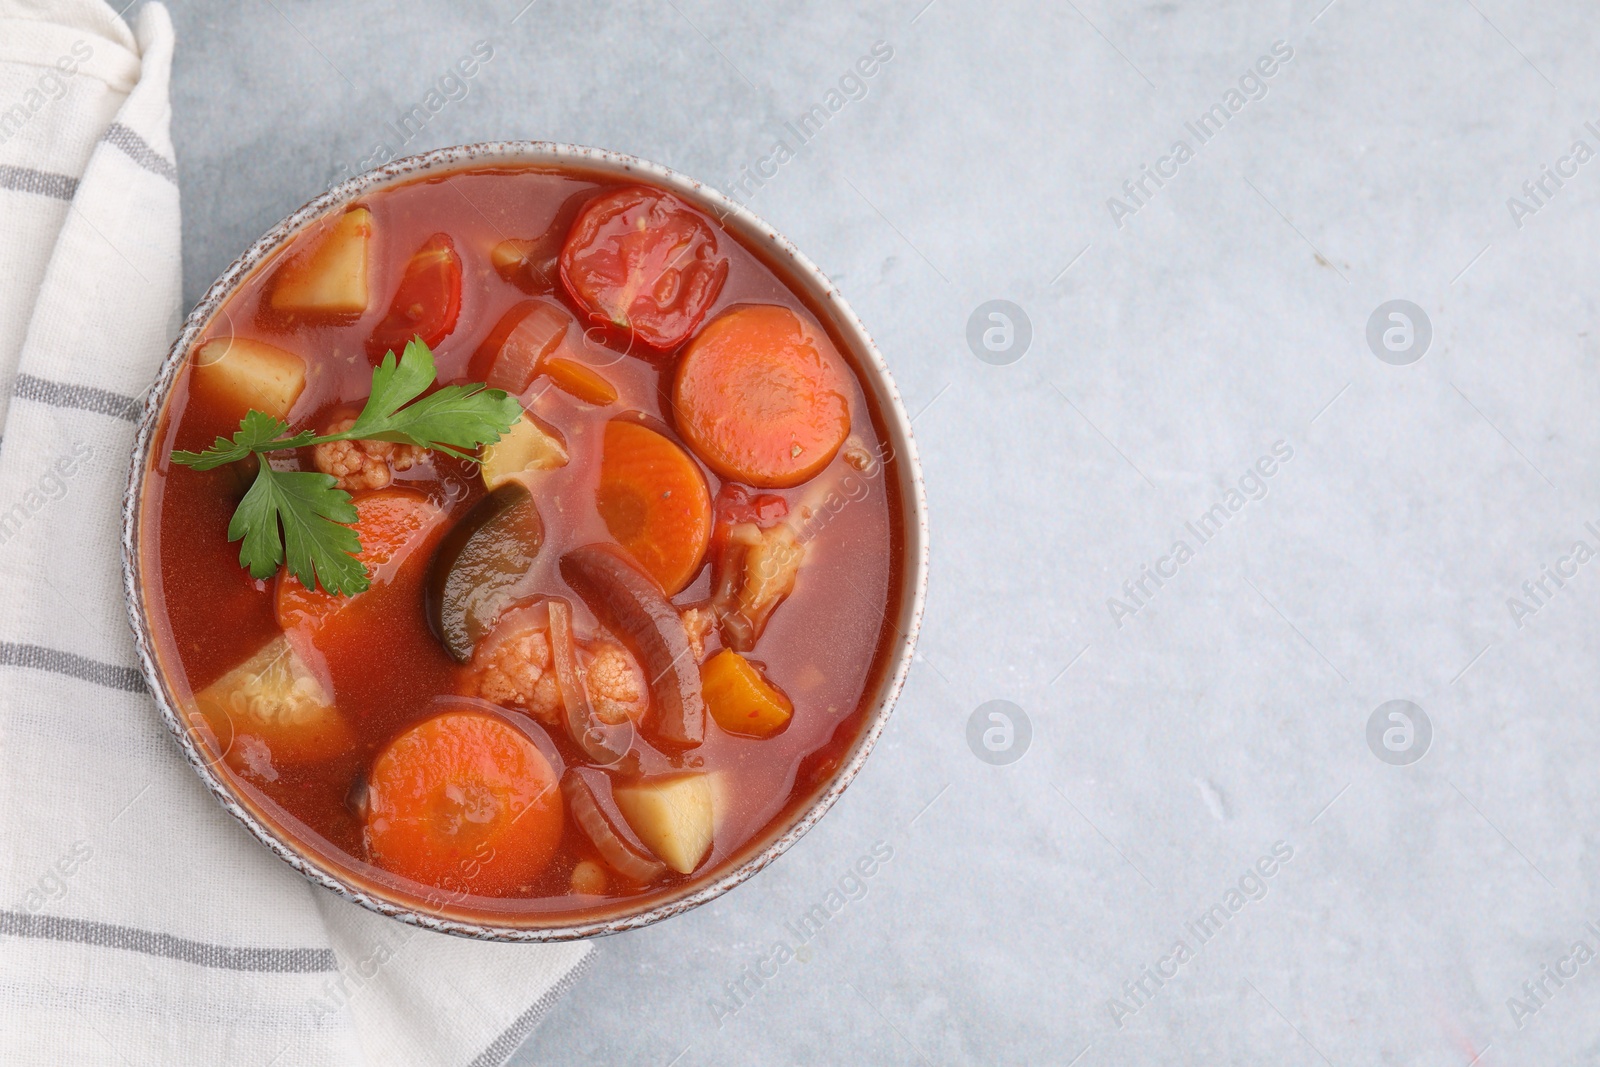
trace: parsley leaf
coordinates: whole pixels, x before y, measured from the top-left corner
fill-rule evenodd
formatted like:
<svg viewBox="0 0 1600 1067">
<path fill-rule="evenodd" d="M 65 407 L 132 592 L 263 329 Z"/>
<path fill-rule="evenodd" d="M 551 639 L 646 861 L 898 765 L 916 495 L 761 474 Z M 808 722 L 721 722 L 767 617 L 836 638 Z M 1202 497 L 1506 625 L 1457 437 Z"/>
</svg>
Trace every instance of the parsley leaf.
<svg viewBox="0 0 1600 1067">
<path fill-rule="evenodd" d="M 359 420 L 382 420 L 392 417 L 399 408 L 422 394 L 435 379 L 435 366 L 430 349 L 417 337 L 405 346 L 398 366 L 392 350 L 385 355 L 379 366 L 374 369 L 370 395 Z"/>
<path fill-rule="evenodd" d="M 366 405 L 350 429 L 329 439 L 372 439 L 412 444 L 441 451 L 460 459 L 472 459 L 457 449 L 472 448 L 495 441 L 522 415 L 519 402 L 501 390 L 486 388 L 480 384 L 446 386 L 419 400 L 415 400 L 436 378 L 430 349 L 417 338 L 408 343 L 397 366 L 392 350 L 374 371 L 372 392 Z"/>
<path fill-rule="evenodd" d="M 318 472 L 278 472 L 264 461 L 259 464 L 257 476 L 234 513 L 228 529 L 229 540 L 241 540 L 240 562 L 257 579 L 269 578 L 287 558 L 289 569 L 308 590 L 320 586 L 335 595 L 364 592 L 371 584 L 364 566 L 354 555 L 361 548 L 356 532 L 349 524 L 357 521 L 357 512 L 348 493 L 335 487 L 334 477 Z"/>
<path fill-rule="evenodd" d="M 311 431 L 304 431 L 285 440 L 277 440 L 290 430 L 287 423 L 251 408 L 241 421 L 239 430 L 232 439 L 218 437 L 212 446 L 203 453 L 176 451 L 172 454 L 173 461 L 203 471 L 241 460 L 268 445 L 273 450 L 297 447 L 310 441 L 316 435 Z"/>
<path fill-rule="evenodd" d="M 371 393 L 361 413 L 349 430 L 320 436 L 307 429 L 291 435 L 289 423 L 254 409 L 248 410 L 232 439 L 220 437 L 205 452 L 173 451 L 171 461 L 203 472 L 256 456 L 257 474 L 229 523 L 228 540 L 241 541 L 240 562 L 257 579 L 269 578 L 284 563 L 308 590 L 318 586 L 337 595 L 352 595 L 367 590 L 371 578 L 356 554 L 361 546 L 352 525 L 359 517 L 348 493 L 336 488 L 333 476 L 313 471 L 280 471 L 272 467 L 265 453 L 342 440 L 379 440 L 409 444 L 477 462 L 466 450 L 497 441 L 523 413 L 519 401 L 502 391 L 477 384 L 446 386 L 422 397 L 437 377 L 430 348 L 418 338 L 408 343 L 398 362 L 392 350 L 374 371 Z"/>
</svg>

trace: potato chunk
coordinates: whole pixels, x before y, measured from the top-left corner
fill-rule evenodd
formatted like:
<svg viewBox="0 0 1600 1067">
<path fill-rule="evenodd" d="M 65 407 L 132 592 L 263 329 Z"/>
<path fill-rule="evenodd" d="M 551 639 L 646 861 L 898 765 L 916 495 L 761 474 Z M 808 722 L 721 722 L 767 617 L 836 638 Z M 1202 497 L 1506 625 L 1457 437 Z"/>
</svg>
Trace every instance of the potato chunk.
<svg viewBox="0 0 1600 1067">
<path fill-rule="evenodd" d="M 273 284 L 270 300 L 273 309 L 283 312 L 325 316 L 355 316 L 367 310 L 369 296 L 368 269 L 373 226 L 371 213 L 365 207 L 353 207 L 309 240 L 309 247 L 293 255 L 279 270 Z"/>
<path fill-rule="evenodd" d="M 583 860 L 576 864 L 570 876 L 571 891 L 576 894 L 589 895 L 600 895 L 606 891 L 607 879 L 604 868 L 591 860 Z"/>
<path fill-rule="evenodd" d="M 706 773 L 712 797 L 713 819 L 714 834 L 721 831 L 727 819 L 735 807 L 734 800 L 735 791 L 732 782 L 732 775 L 727 771 L 718 770 Z"/>
<path fill-rule="evenodd" d="M 567 465 L 569 456 L 564 442 L 556 431 L 545 426 L 529 413 L 525 413 L 498 441 L 485 447 L 482 457 L 481 468 L 486 487 L 491 492 L 525 472 L 555 469 Z"/>
<path fill-rule="evenodd" d="M 614 787 L 613 794 L 618 808 L 640 840 L 671 868 L 681 874 L 689 874 L 704 860 L 712 845 L 715 821 L 712 785 L 705 774 L 687 774 Z"/>
<path fill-rule="evenodd" d="M 757 667 L 738 653 L 724 648 L 701 667 L 703 691 L 707 709 L 721 728 L 730 733 L 759 738 L 769 737 L 784 729 L 793 715 L 793 705 L 784 693 L 764 677 Z"/>
<path fill-rule="evenodd" d="M 195 695 L 195 702 L 223 760 L 238 771 L 271 780 L 277 776 L 273 767 L 330 759 L 346 751 L 354 739 L 324 685 L 286 636 L 278 635 L 247 660 Z"/>
<path fill-rule="evenodd" d="M 235 336 L 211 339 L 192 352 L 191 361 L 194 387 L 233 409 L 242 417 L 246 410 L 253 408 L 284 420 L 305 387 L 307 366 L 300 356 L 269 344 Z"/>
</svg>

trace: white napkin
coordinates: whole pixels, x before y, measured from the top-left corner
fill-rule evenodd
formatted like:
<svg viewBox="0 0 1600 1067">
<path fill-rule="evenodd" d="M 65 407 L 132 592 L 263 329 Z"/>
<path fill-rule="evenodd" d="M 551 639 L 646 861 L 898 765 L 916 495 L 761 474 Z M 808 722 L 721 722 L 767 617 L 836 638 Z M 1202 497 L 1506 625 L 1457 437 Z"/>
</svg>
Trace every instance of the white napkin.
<svg viewBox="0 0 1600 1067">
<path fill-rule="evenodd" d="M 180 217 L 167 97 L 174 36 L 166 9 L 147 3 L 133 33 L 102 0 L 0 0 L 0 383 L 0 705 L 0 1064 L 31 1064 L 493 1065 L 502 1063 L 576 975 L 589 947 L 484 944 L 420 931 L 365 911 L 303 881 L 220 810 L 168 737 L 139 675 L 121 593 L 118 506 L 131 450 L 135 401 L 147 387 L 180 322 Z"/>
</svg>

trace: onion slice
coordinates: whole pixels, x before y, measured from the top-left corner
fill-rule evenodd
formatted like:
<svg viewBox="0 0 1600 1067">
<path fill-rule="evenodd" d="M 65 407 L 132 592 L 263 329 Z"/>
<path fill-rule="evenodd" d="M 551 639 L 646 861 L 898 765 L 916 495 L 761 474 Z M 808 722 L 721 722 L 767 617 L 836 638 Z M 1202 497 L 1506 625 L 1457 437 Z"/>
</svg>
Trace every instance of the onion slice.
<svg viewBox="0 0 1600 1067">
<path fill-rule="evenodd" d="M 553 665 L 565 712 L 566 727 L 573 741 L 599 766 L 610 766 L 618 763 L 628 755 L 634 739 L 634 730 L 631 718 L 615 725 L 605 724 L 595 713 L 587 693 L 578 663 L 572 628 L 571 605 L 563 598 L 553 597 L 548 602 L 549 635 Z"/>
<path fill-rule="evenodd" d="M 568 551 L 560 560 L 560 574 L 611 631 L 619 636 L 634 654 L 649 680 L 654 732 L 665 741 L 684 748 L 701 745 L 705 735 L 705 711 L 698 664 L 691 650 L 681 616 L 655 580 L 608 545 L 593 544 Z"/>
<path fill-rule="evenodd" d="M 619 873 L 637 882 L 650 882 L 668 869 L 635 835 L 617 809 L 611 794 L 610 777 L 603 772 L 589 768 L 572 768 L 564 777 L 561 788 L 573 817 L 607 863 Z"/>
</svg>

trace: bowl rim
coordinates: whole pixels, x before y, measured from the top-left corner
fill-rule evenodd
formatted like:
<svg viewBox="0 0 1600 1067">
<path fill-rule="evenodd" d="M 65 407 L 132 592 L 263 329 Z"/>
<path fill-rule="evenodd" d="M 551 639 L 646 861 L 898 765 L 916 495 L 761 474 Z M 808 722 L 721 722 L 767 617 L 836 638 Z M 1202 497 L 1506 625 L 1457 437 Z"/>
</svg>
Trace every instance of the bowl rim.
<svg viewBox="0 0 1600 1067">
<path fill-rule="evenodd" d="M 492 141 L 444 148 L 397 159 L 334 184 L 270 228 L 224 270 L 187 315 L 147 394 L 140 414 L 123 499 L 122 544 L 124 591 L 141 671 L 164 720 L 188 762 L 223 808 L 273 853 L 308 880 L 374 912 L 421 928 L 475 939 L 514 942 L 556 942 L 600 936 L 643 927 L 700 906 L 741 884 L 785 852 L 820 820 L 857 776 L 885 727 L 909 671 L 925 604 L 929 552 L 926 497 L 910 421 L 884 358 L 837 288 L 805 255 L 768 223 L 718 190 L 671 169 L 628 154 L 567 143 L 539 141 Z M 899 604 L 886 607 L 885 618 L 899 635 L 880 673 L 867 721 L 829 784 L 764 845 L 711 880 L 643 908 L 618 910 L 601 918 L 576 922 L 517 925 L 442 915 L 351 882 L 290 842 L 255 813 L 201 752 L 159 665 L 145 603 L 140 554 L 139 509 L 163 408 L 189 351 L 235 289 L 307 224 L 374 191 L 434 173 L 500 164 L 574 166 L 616 176 L 639 175 L 714 213 L 748 240 L 759 242 L 794 273 L 832 317 L 884 419 L 899 470 L 904 545 Z"/>
</svg>

